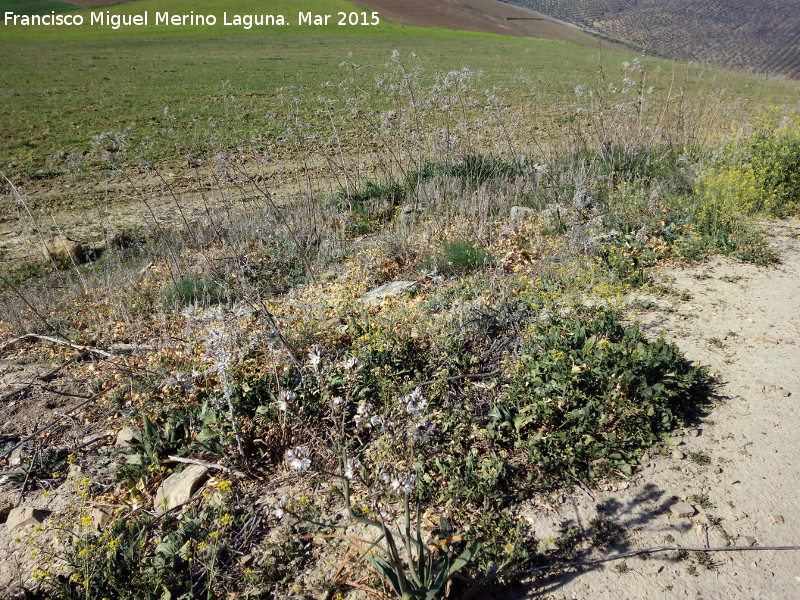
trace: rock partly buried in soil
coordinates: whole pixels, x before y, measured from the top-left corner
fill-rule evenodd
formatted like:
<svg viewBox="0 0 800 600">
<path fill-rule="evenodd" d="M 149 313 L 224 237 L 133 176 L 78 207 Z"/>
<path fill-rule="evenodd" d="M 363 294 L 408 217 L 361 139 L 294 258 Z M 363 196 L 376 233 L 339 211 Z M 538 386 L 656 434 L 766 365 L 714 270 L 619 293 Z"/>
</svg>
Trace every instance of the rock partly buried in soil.
<svg viewBox="0 0 800 600">
<path fill-rule="evenodd" d="M 99 531 L 111 522 L 111 514 L 104 510 L 100 508 L 93 508 L 88 515 L 92 521 L 92 529 Z"/>
<path fill-rule="evenodd" d="M 9 531 L 13 531 L 20 528 L 31 525 L 37 525 L 43 523 L 46 518 L 51 514 L 50 511 L 31 508 L 32 507 L 19 507 L 11 510 L 8 515 L 6 522 L 6 526 Z"/>
<path fill-rule="evenodd" d="M 42 251 L 46 259 L 51 260 L 73 260 L 77 262 L 83 262 L 86 257 L 86 250 L 83 245 L 62 235 L 57 235 L 45 241 L 42 245 Z"/>
<path fill-rule="evenodd" d="M 747 514 L 740 510 L 731 510 L 727 516 L 729 521 L 735 522 L 747 517 Z"/>
<path fill-rule="evenodd" d="M 23 447 L 19 446 L 13 450 L 9 457 L 8 462 L 9 466 L 18 466 L 22 464 L 24 458 L 28 457 L 22 453 L 26 452 Z"/>
<path fill-rule="evenodd" d="M 670 506 L 670 510 L 675 516 L 683 518 L 689 518 L 695 515 L 696 510 L 691 504 L 684 502 L 680 502 Z"/>
<path fill-rule="evenodd" d="M 369 303 L 378 302 L 386 298 L 397 296 L 409 291 L 418 285 L 416 281 L 395 281 L 380 286 L 371 290 L 362 296 L 362 301 Z"/>
<path fill-rule="evenodd" d="M 130 448 L 130 442 L 134 439 L 138 439 L 140 435 L 140 431 L 132 427 L 128 426 L 123 428 L 117 433 L 115 446 L 119 448 Z"/>
<path fill-rule="evenodd" d="M 751 536 L 744 536 L 743 540 L 745 545 L 750 547 L 755 546 L 757 545 L 757 541 L 755 537 Z"/>
<path fill-rule="evenodd" d="M 154 510 L 162 514 L 190 500 L 192 496 L 199 486 L 208 477 L 208 468 L 197 465 L 191 465 L 180 472 L 169 476 L 158 488 L 154 502 Z"/>
</svg>

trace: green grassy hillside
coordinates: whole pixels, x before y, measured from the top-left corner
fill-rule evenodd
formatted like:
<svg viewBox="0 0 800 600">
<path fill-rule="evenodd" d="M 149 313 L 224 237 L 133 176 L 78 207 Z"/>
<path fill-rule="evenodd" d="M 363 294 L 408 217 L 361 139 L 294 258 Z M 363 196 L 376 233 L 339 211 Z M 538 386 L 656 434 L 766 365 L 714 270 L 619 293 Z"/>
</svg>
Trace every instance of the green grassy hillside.
<svg viewBox="0 0 800 600">
<path fill-rule="evenodd" d="M 107 8 L 112 14 L 133 14 L 151 11 L 151 26 L 114 29 L 96 27 L 4 28 L 0 40 L 0 93 L 3 97 L 0 124 L 4 134 L 0 151 L 0 165 L 23 181 L 27 176 L 63 172 L 73 165 L 90 166 L 99 135 L 124 132 L 128 139 L 145 139 L 148 159 L 171 159 L 206 150 L 213 126 L 217 128 L 215 143 L 233 144 L 256 139 L 268 148 L 278 133 L 275 116 L 286 111 L 277 88 L 291 86 L 303 91 L 299 110 L 308 117 L 316 114 L 318 96 L 341 97 L 336 84 L 351 74 L 341 63 L 357 64 L 356 76 L 367 83 L 386 66 L 393 50 L 418 56 L 414 63 L 432 73 L 468 67 L 482 71 L 480 84 L 488 89 L 499 87 L 514 109 L 531 114 L 532 125 L 543 126 L 557 118 L 565 102 L 571 102 L 575 86 L 596 84 L 601 61 L 595 51 L 567 44 L 425 28 L 397 27 L 383 20 L 379 26 L 297 26 L 296 4 L 287 0 L 239 1 L 140 0 Z M 167 8 L 173 13 L 287 14 L 288 26 L 249 29 L 221 26 L 154 27 L 152 12 Z M 753 95 L 764 101 L 788 97 L 794 91 L 785 84 L 762 82 L 744 76 L 696 70 L 682 76 L 688 89 L 723 89 L 734 98 Z M 359 10 L 358 6 L 344 0 L 310 0 L 302 4 L 305 11 L 329 14 Z M 670 87 L 675 66 L 663 61 L 649 61 L 650 84 L 661 91 Z M 601 62 L 613 69 L 630 57 L 606 52 Z"/>
</svg>

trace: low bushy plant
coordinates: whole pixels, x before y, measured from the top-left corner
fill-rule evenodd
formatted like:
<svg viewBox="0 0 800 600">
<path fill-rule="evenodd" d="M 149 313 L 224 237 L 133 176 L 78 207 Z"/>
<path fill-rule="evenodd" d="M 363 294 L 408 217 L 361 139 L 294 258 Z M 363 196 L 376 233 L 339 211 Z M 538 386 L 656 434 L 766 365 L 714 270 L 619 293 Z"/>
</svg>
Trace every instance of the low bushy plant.
<svg viewBox="0 0 800 600">
<path fill-rule="evenodd" d="M 629 474 L 644 449 L 658 442 L 663 435 L 698 412 L 708 381 L 705 370 L 686 363 L 677 347 L 662 340 L 648 341 L 636 325 L 623 325 L 615 313 L 602 311 L 582 311 L 575 315 L 552 318 L 534 325 L 528 333 L 522 356 L 513 368 L 506 398 L 496 404 L 491 413 L 492 439 L 509 451 L 522 452 L 527 462 L 525 478 L 532 487 L 541 489 L 575 480 L 587 481 L 616 473 Z"/>
<path fill-rule="evenodd" d="M 470 240 L 454 240 L 444 243 L 439 251 L 425 260 L 427 268 L 434 268 L 440 273 L 447 276 L 465 276 L 490 264 L 491 258 L 485 250 Z"/>
<path fill-rule="evenodd" d="M 225 301 L 225 292 L 218 283 L 207 276 L 194 274 L 187 274 L 182 276 L 169 286 L 165 292 L 165 300 L 168 306 L 180 308 L 191 304 L 214 305 Z"/>
</svg>

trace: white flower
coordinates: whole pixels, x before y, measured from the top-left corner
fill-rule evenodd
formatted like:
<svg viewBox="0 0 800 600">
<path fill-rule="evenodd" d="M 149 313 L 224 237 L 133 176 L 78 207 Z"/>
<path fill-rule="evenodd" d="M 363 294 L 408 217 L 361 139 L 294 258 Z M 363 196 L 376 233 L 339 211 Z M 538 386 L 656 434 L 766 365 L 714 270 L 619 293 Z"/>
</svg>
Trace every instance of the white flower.
<svg viewBox="0 0 800 600">
<path fill-rule="evenodd" d="M 353 481 L 355 475 L 355 471 L 362 466 L 359 460 L 357 459 L 349 459 L 346 461 L 345 468 L 343 475 L 348 481 Z"/>
<path fill-rule="evenodd" d="M 288 501 L 282 498 L 272 511 L 274 516 L 279 519 L 282 519 L 285 513 L 283 508 L 288 505 Z"/>
<path fill-rule="evenodd" d="M 344 399 L 339 396 L 337 396 L 332 399 L 332 403 L 335 408 L 341 408 L 344 403 Z"/>
<path fill-rule="evenodd" d="M 352 357 L 346 361 L 344 365 L 345 369 L 357 371 L 362 368 L 363 365 L 359 359 L 355 357 Z"/>
<path fill-rule="evenodd" d="M 391 490 L 397 492 L 401 490 L 408 496 L 413 490 L 413 486 L 416 481 L 416 475 L 412 473 L 398 473 L 393 477 L 391 478 L 390 485 Z"/>
<path fill-rule="evenodd" d="M 291 391 L 282 390 L 279 394 L 278 401 L 278 409 L 281 411 L 287 411 L 290 403 L 294 402 L 297 398 L 297 394 Z"/>
<path fill-rule="evenodd" d="M 365 403 L 358 406 L 354 419 L 356 426 L 370 426 L 369 420 L 372 407 L 369 403 Z"/>
<path fill-rule="evenodd" d="M 400 403 L 405 405 L 405 411 L 415 418 L 419 418 L 424 411 L 427 405 L 427 401 L 422 394 L 421 389 L 417 388 L 410 394 L 399 398 Z"/>
<path fill-rule="evenodd" d="M 433 431 L 433 425 L 428 421 L 424 421 L 426 422 L 417 423 L 414 427 L 411 435 L 413 440 L 419 442 L 424 442 L 428 441 Z"/>
<path fill-rule="evenodd" d="M 304 446 L 300 446 L 296 448 L 287 450 L 286 455 L 286 459 L 290 469 L 298 471 L 306 470 L 311 466 L 310 453 L 310 449 Z"/>
<path fill-rule="evenodd" d="M 319 345 L 315 345 L 310 348 L 309 354 L 309 362 L 313 367 L 318 367 L 321 361 L 322 355 L 322 350 Z"/>
</svg>

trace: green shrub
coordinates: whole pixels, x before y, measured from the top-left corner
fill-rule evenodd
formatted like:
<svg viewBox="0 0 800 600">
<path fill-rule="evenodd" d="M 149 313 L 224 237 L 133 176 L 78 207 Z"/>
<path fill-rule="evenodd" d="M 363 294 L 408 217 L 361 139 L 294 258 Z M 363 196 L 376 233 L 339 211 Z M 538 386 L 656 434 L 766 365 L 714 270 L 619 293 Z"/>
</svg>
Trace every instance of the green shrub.
<svg viewBox="0 0 800 600">
<path fill-rule="evenodd" d="M 456 276 L 467 275 L 488 265 L 491 261 L 489 254 L 480 247 L 467 240 L 454 240 L 443 245 L 437 254 L 427 257 L 424 266 L 428 268 L 436 267 L 441 274 L 448 276 Z"/>
<path fill-rule="evenodd" d="M 167 305 L 180 308 L 192 304 L 212 305 L 224 302 L 226 298 L 224 292 L 218 283 L 207 276 L 192 274 L 188 274 L 181 277 L 166 289 L 165 298 Z"/>
<path fill-rule="evenodd" d="M 623 326 L 615 313 L 582 311 L 578 315 L 554 318 L 533 327 L 524 345 L 523 354 L 513 370 L 506 399 L 492 409 L 490 426 L 498 443 L 508 450 L 522 451 L 526 456 L 525 480 L 535 488 L 548 488 L 575 480 L 588 481 L 614 473 L 629 474 L 644 449 L 658 442 L 663 435 L 698 412 L 708 381 L 705 371 L 686 363 L 677 347 L 660 339 L 650 343 L 635 325 Z"/>
<path fill-rule="evenodd" d="M 525 161 L 509 161 L 495 156 L 477 155 L 468 155 L 462 160 L 451 166 L 446 172 L 451 176 L 461 178 L 476 186 L 491 181 L 510 178 L 522 173 L 526 165 Z"/>
<path fill-rule="evenodd" d="M 748 149 L 751 164 L 766 200 L 759 208 L 770 215 L 781 217 L 797 214 L 800 209 L 800 137 L 786 133 L 772 133 L 762 131 L 755 135 Z"/>
<path fill-rule="evenodd" d="M 732 214 L 759 215 L 782 217 L 797 214 L 800 209 L 800 129 L 796 126 L 769 131 L 762 130 L 747 138 L 734 140 L 725 148 L 716 163 L 701 174 L 699 189 L 701 195 L 720 205 L 725 212 Z"/>
<path fill-rule="evenodd" d="M 223 597 L 218 591 L 222 566 L 230 564 L 233 537 L 249 516 L 242 511 L 228 508 L 231 495 L 230 491 L 221 494 L 225 501 L 218 506 L 191 506 L 177 518 L 170 516 L 160 518 L 141 513 L 118 519 L 100 533 L 89 533 L 72 538 L 63 557 L 66 568 L 66 574 L 58 574 L 47 571 L 40 574 L 44 584 L 39 597 L 56 597 L 63 600 L 77 600 L 109 598 L 124 600 L 162 600 L 166 598 L 203 599 L 207 600 Z"/>
</svg>

